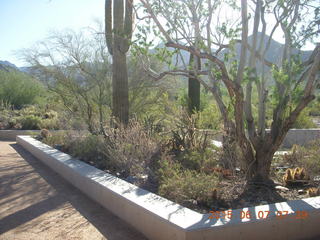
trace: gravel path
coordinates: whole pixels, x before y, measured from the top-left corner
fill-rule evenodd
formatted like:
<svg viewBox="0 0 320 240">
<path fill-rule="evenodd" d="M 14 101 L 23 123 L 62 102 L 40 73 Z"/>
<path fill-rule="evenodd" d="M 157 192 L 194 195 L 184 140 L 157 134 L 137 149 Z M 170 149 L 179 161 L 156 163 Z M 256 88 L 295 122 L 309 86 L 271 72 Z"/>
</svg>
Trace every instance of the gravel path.
<svg viewBox="0 0 320 240">
<path fill-rule="evenodd" d="M 146 238 L 130 226 L 90 199 L 32 156 L 32 155 L 13 142 L 0 142 L 0 239 L 10 240 L 35 239 L 61 239 L 65 240 L 86 239 L 94 240 L 98 239 L 119 240 L 145 240 Z"/>
</svg>

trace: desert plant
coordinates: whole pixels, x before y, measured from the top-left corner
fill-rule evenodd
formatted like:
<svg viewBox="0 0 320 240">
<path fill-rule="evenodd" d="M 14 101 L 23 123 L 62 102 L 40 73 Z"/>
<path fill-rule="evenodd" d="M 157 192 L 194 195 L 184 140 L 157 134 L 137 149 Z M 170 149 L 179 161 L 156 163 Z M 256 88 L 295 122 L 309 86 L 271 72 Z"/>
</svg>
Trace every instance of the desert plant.
<svg viewBox="0 0 320 240">
<path fill-rule="evenodd" d="M 314 140 L 316 141 L 312 141 L 306 146 L 302 146 L 294 145 L 291 150 L 291 154 L 287 154 L 282 157 L 284 162 L 285 162 L 291 166 L 298 166 L 302 167 L 307 170 L 311 178 L 320 174 L 320 163 L 319 159 L 320 151 L 320 140 Z"/>
<path fill-rule="evenodd" d="M 160 148 L 160 143 L 153 138 L 148 131 L 144 129 L 142 125 L 136 120 L 132 118 L 126 128 L 122 124 L 117 124 L 118 128 L 114 129 L 112 128 L 108 128 L 105 130 L 107 135 L 105 141 L 102 151 L 110 163 L 111 165 L 115 166 L 118 171 L 122 173 L 123 176 L 134 175 L 148 175 L 153 174 L 150 165 L 152 159 L 158 152 Z"/>
<path fill-rule="evenodd" d="M 108 165 L 108 161 L 106 161 L 105 157 L 102 152 L 102 151 L 104 144 L 104 140 L 103 136 L 101 136 L 89 134 L 90 135 L 80 136 L 74 139 L 71 143 L 69 148 L 70 154 L 78 158 L 99 168 L 104 169 L 107 167 L 111 169 L 112 171 L 112 166 Z"/>
<path fill-rule="evenodd" d="M 294 125 L 293 124 L 293 128 L 303 129 L 304 128 L 316 128 L 317 126 L 312 120 L 312 119 L 308 110 L 309 109 L 305 109 L 305 110 L 301 112 L 301 113 L 297 119 Z"/>
<path fill-rule="evenodd" d="M 181 111 L 178 118 L 176 118 L 176 124 L 175 122 L 176 127 L 171 131 L 172 135 L 172 138 L 170 142 L 172 145 L 172 150 L 177 153 L 182 152 L 186 150 L 190 150 L 205 151 L 209 144 L 208 132 L 204 131 L 200 131 L 197 128 L 197 123 L 198 115 L 196 114 L 189 115 L 186 111 Z"/>
<path fill-rule="evenodd" d="M 307 193 L 310 197 L 314 197 L 320 195 L 320 188 L 316 188 L 315 187 L 307 189 Z"/>
<path fill-rule="evenodd" d="M 20 124 L 21 122 L 22 128 L 22 129 L 27 130 L 36 130 L 41 129 L 41 118 L 37 116 L 31 115 L 26 115 L 28 116 L 23 116 L 23 117 L 19 119 Z"/>
<path fill-rule="evenodd" d="M 317 36 L 318 14 L 317 1 L 311 0 L 306 1 L 302 4 L 298 1 L 265 1 L 259 0 L 252 2 L 241 0 L 239 9 L 235 1 L 196 1 L 190 0 L 182 1 L 168 0 L 164 1 L 150 0 L 140 0 L 146 12 L 144 20 L 148 22 L 151 17 L 154 24 L 165 39 L 167 48 L 173 48 L 178 52 L 183 50 L 207 62 L 201 72 L 196 69 L 190 69 L 181 64 L 170 63 L 169 69 L 154 75 L 161 76 L 171 74 L 187 76 L 194 73 L 201 85 L 213 94 L 220 111 L 224 126 L 225 133 L 240 146 L 241 155 L 239 159 L 244 163 L 248 183 L 252 183 L 273 186 L 273 182 L 270 178 L 270 170 L 274 154 L 281 145 L 287 133 L 294 123 L 303 109 L 314 99 L 319 80 L 318 72 L 320 63 L 320 45 L 315 46 L 310 58 L 305 61 L 297 54 L 307 40 L 312 40 Z M 279 50 L 281 59 L 267 59 L 267 55 L 278 55 L 271 52 L 273 34 L 279 29 L 283 32 L 285 43 Z M 220 10 L 225 7 L 235 14 L 240 14 L 239 21 L 235 21 L 233 17 L 222 22 L 213 20 L 216 15 L 219 17 Z M 266 109 L 272 105 L 272 122 L 270 132 L 266 132 Z M 258 94 L 258 113 L 255 119 L 253 113 L 254 97 L 255 88 Z M 268 26 L 272 23 L 265 21 L 269 17 L 277 19 L 272 28 Z M 146 24 L 145 31 L 151 32 L 155 29 Z M 199 39 L 199 45 L 192 44 L 195 39 Z M 249 31 L 253 37 L 248 39 Z M 213 39 L 221 39 L 214 43 Z M 268 84 L 271 80 L 275 84 Z M 309 13 L 315 9 L 314 14 Z M 209 76 L 204 79 L 203 75 Z M 223 91 L 228 94 L 222 95 Z M 263 70 L 258 72 L 258 68 Z"/>
<path fill-rule="evenodd" d="M 191 201 L 197 201 L 197 204 L 206 205 L 204 206 L 210 207 L 211 203 L 217 200 L 218 196 L 218 177 L 214 174 L 207 174 L 203 172 L 199 172 L 192 170 L 184 169 L 180 164 L 176 163 L 169 158 L 161 159 L 161 167 L 159 171 L 159 194 L 167 198 L 182 204 L 185 204 Z"/>
<path fill-rule="evenodd" d="M 40 135 L 43 139 L 47 138 L 52 137 L 52 135 L 50 131 L 46 129 L 41 129 L 40 134 Z"/>
<path fill-rule="evenodd" d="M 297 167 L 298 168 L 292 169 L 290 168 L 286 170 L 284 177 L 283 175 L 283 180 L 286 185 L 294 185 L 304 183 L 310 180 L 310 178 L 305 169 Z"/>
<path fill-rule="evenodd" d="M 24 105 L 33 104 L 37 102 L 37 98 L 41 97 L 43 90 L 43 86 L 37 81 L 28 75 L 17 71 L 9 72 L 4 71 L 0 71 L 0 101 L 11 105 L 16 108 L 20 108 L 24 106 Z"/>
<path fill-rule="evenodd" d="M 121 1 L 105 0 L 105 34 L 107 45 L 109 52 L 112 56 L 113 62 L 112 77 L 113 115 L 120 123 L 125 125 L 128 123 L 129 115 L 129 104 L 128 81 L 126 57 L 126 54 L 129 49 L 133 28 L 132 29 L 133 21 L 133 0 L 119 0 Z"/>
</svg>

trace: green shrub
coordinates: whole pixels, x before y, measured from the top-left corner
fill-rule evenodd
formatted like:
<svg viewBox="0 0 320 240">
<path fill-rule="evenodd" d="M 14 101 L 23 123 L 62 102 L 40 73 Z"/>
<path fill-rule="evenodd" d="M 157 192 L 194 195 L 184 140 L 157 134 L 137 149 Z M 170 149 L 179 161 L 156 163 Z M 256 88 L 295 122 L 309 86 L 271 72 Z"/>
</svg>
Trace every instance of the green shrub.
<svg viewBox="0 0 320 240">
<path fill-rule="evenodd" d="M 43 90 L 43 86 L 37 81 L 31 77 L 23 73 L 13 71 L 11 72 L 0 71 L 0 101 L 10 104 L 16 108 L 20 108 L 24 105 L 33 104 L 37 102 L 37 98 L 41 97 Z"/>
<path fill-rule="evenodd" d="M 41 128 L 53 130 L 55 129 L 59 129 L 59 124 L 58 119 L 42 119 L 40 123 L 40 128 L 43 129 Z"/>
<path fill-rule="evenodd" d="M 21 128 L 24 130 L 37 130 L 41 129 L 41 118 L 37 116 L 31 115 L 26 115 L 28 116 L 23 116 L 19 121 L 21 124 Z"/>
<path fill-rule="evenodd" d="M 110 167 L 112 166 L 108 166 L 108 162 L 106 161 L 102 151 L 104 140 L 103 136 L 91 135 L 90 133 L 90 135 L 82 137 L 80 137 L 74 140 L 70 145 L 70 151 L 73 156 L 77 157 L 86 162 L 93 164 L 99 168 L 103 168 Z"/>
<path fill-rule="evenodd" d="M 178 160 L 184 168 L 190 169 L 191 170 L 204 171 L 208 171 L 208 169 L 211 169 L 218 166 L 219 160 L 220 155 L 216 153 L 214 147 L 209 147 L 202 151 L 193 150 L 184 152 L 178 156 Z"/>
<path fill-rule="evenodd" d="M 304 109 L 300 114 L 293 126 L 293 128 L 303 129 L 306 128 L 314 128 L 318 126 L 312 121 L 311 115 L 310 117 L 309 112 L 309 110 L 308 109 Z"/>
<path fill-rule="evenodd" d="M 165 159 L 161 161 L 161 167 L 159 171 L 159 194 L 169 199 L 177 202 L 183 204 L 195 200 L 200 204 L 210 207 L 213 202 L 217 200 L 217 190 L 219 181 L 217 176 L 213 174 L 207 174 L 203 172 L 199 172 L 192 170 L 183 169 L 181 165 L 177 163 L 173 163 L 171 159 Z"/>
</svg>

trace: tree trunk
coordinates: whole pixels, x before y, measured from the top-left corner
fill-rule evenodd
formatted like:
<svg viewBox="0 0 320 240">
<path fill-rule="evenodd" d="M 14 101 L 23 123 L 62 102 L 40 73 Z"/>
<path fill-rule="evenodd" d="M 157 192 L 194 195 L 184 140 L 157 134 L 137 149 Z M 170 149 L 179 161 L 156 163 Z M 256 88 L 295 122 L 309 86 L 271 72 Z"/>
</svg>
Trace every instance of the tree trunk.
<svg viewBox="0 0 320 240">
<path fill-rule="evenodd" d="M 237 143 L 234 138 L 231 134 L 227 134 L 222 137 L 222 143 L 223 153 L 221 157 L 220 162 L 223 167 L 223 168 L 232 170 L 233 172 L 235 169 L 236 165 L 238 161 L 237 150 Z"/>
<path fill-rule="evenodd" d="M 250 183 L 269 185 L 273 185 L 273 181 L 270 178 L 271 163 L 273 159 L 274 153 L 267 148 L 265 147 L 261 147 L 260 149 L 256 151 L 254 158 L 251 162 L 247 161 L 248 165 L 247 174 L 247 181 Z"/>
<path fill-rule="evenodd" d="M 188 105 L 189 113 L 191 114 L 195 111 L 199 111 L 200 109 L 200 83 L 197 79 L 193 77 L 189 77 L 188 82 Z M 193 54 L 190 54 L 190 58 L 189 63 L 190 66 L 193 66 L 194 58 Z M 199 59 L 197 65 L 197 70 L 201 70 L 201 64 Z"/>
<path fill-rule="evenodd" d="M 118 121 L 122 124 L 127 125 L 129 116 L 129 107 L 128 84 L 127 70 L 126 59 L 126 54 L 120 51 L 117 45 L 113 50 L 113 62 L 112 66 L 113 70 L 113 79 L 112 83 L 113 95 L 113 115 L 116 119 Z"/>
</svg>

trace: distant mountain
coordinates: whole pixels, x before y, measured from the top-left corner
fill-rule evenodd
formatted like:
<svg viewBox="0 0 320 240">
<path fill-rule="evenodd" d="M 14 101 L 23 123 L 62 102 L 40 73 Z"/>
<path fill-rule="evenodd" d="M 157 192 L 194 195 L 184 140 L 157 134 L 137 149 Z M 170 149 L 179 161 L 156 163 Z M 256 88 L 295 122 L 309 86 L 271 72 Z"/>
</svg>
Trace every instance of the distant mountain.
<svg viewBox="0 0 320 240">
<path fill-rule="evenodd" d="M 0 70 L 3 70 L 8 72 L 9 71 L 18 71 L 28 74 L 32 75 L 34 72 L 34 68 L 32 67 L 18 67 L 14 64 L 8 61 L 1 61 L 0 59 Z"/>
<path fill-rule="evenodd" d="M 273 39 L 271 39 L 270 44 L 270 46 L 265 56 L 267 61 L 277 64 L 281 59 L 284 46 L 285 45 L 278 42 Z M 297 55 L 295 54 L 300 54 L 301 58 L 302 61 L 306 61 L 310 56 L 312 52 L 313 51 L 303 51 L 296 49 L 292 49 L 292 54 Z M 240 55 L 241 46 L 240 42 L 235 45 L 237 59 L 238 59 Z M 262 33 L 258 33 L 257 40 L 257 46 L 256 51 L 258 48 L 262 37 Z M 263 46 L 266 46 L 268 42 L 270 36 L 266 35 L 265 34 Z M 248 43 L 252 46 L 253 36 L 249 36 L 248 39 Z M 222 54 L 226 53 L 228 51 L 226 50 L 221 52 L 223 53 Z"/>
<path fill-rule="evenodd" d="M 283 51 L 284 46 L 285 45 L 278 42 L 273 39 L 271 39 L 270 44 L 270 46 L 265 56 L 268 61 L 276 64 L 277 63 L 281 60 L 281 55 Z M 185 51 L 181 51 L 181 54 L 183 59 L 184 60 L 182 62 L 181 56 L 173 55 L 173 61 L 176 62 L 178 58 L 178 65 L 181 66 L 183 65 L 183 62 L 188 63 L 189 61 L 189 53 Z M 312 51 L 301 51 L 297 49 L 293 49 L 292 52 L 294 54 L 300 54 L 301 58 L 302 61 L 306 61 L 310 56 L 312 53 Z M 240 56 L 241 45 L 242 44 L 238 43 L 235 46 L 235 52 L 236 54 L 235 59 L 239 60 Z M 229 50 L 225 49 L 225 50 L 221 51 L 219 55 L 217 56 L 221 59 L 224 59 L 224 54 L 228 53 Z M 156 48 L 160 48 L 160 49 L 165 47 L 164 43 L 160 43 L 155 49 L 152 49 L 151 52 L 154 53 L 156 52 Z M 269 39 L 269 35 L 266 35 L 264 39 L 264 45 L 266 45 Z M 258 46 L 260 41 L 262 37 L 262 33 L 258 33 Z M 252 43 L 253 36 L 249 36 L 248 39 L 249 44 Z M 258 73 L 261 70 L 258 65 L 257 69 Z M 268 68 L 266 68 L 266 71 L 268 71 Z M 247 56 L 249 56 L 248 53 Z"/>
<path fill-rule="evenodd" d="M 8 61 L 1 61 L 0 59 L 0 70 L 9 71 L 19 71 L 19 68 L 17 67 L 13 64 Z"/>
</svg>

